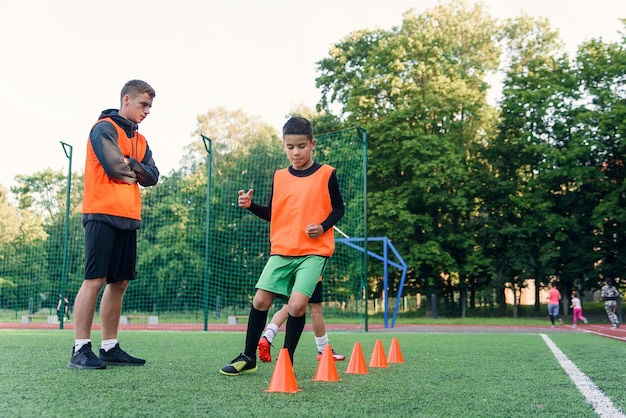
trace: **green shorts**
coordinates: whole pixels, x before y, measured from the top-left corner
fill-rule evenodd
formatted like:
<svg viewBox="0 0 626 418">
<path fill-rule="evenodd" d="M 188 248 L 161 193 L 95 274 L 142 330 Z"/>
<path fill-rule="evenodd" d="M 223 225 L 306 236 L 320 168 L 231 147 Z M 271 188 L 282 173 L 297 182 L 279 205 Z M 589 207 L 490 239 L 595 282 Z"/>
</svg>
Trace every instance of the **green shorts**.
<svg viewBox="0 0 626 418">
<path fill-rule="evenodd" d="M 274 255 L 270 257 L 264 268 L 256 285 L 256 289 L 261 289 L 278 295 L 284 299 L 288 299 L 293 290 L 305 295 L 310 298 L 324 269 L 328 257 L 316 256 L 286 257 Z"/>
</svg>

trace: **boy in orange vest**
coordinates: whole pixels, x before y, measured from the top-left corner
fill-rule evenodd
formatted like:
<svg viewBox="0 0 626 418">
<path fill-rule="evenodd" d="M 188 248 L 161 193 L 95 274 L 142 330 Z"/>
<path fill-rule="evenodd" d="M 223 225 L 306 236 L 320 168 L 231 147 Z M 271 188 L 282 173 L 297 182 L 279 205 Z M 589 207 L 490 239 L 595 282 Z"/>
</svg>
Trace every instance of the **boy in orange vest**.
<svg viewBox="0 0 626 418">
<path fill-rule="evenodd" d="M 274 172 L 271 194 L 268 205 L 264 206 L 252 202 L 253 189 L 239 192 L 238 202 L 239 206 L 270 222 L 270 233 L 271 251 L 270 256 L 256 284 L 256 290 L 249 316 L 244 351 L 219 371 L 230 376 L 257 371 L 256 358 L 257 346 L 266 323 L 269 309 L 277 295 L 288 300 L 288 315 L 284 345 L 293 364 L 293 356 L 305 324 L 306 307 L 325 266 L 327 259 L 334 253 L 334 239 L 333 226 L 341 219 L 345 210 L 334 168 L 314 162 L 310 156 L 316 144 L 311 123 L 303 117 L 291 117 L 283 127 L 283 145 L 292 166 Z"/>
<path fill-rule="evenodd" d="M 152 186 L 158 182 L 159 174 L 146 139 L 137 131 L 137 127 L 149 114 L 155 94 L 154 89 L 146 82 L 139 80 L 131 80 L 122 88 L 120 110 L 110 109 L 103 111 L 90 133 L 87 143 L 82 214 L 82 220 L 85 230 L 85 277 L 74 303 L 75 333 L 75 342 L 68 367 L 78 369 L 105 369 L 107 365 L 138 366 L 145 364 L 145 360 L 133 357 L 120 348 L 117 337 L 123 297 L 129 281 L 135 279 L 136 247 L 136 231 L 141 226 L 141 204 L 139 186 Z M 92 351 L 91 329 L 98 296 L 106 283 L 100 306 L 102 337 L 98 358 Z"/>
</svg>

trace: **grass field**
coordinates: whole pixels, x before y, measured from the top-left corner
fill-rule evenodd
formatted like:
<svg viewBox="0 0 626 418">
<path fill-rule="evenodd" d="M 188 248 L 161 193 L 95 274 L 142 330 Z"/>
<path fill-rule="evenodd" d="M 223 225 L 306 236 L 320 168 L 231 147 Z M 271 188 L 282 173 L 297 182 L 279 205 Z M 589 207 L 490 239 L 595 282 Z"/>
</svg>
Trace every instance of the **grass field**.
<svg viewBox="0 0 626 418">
<path fill-rule="evenodd" d="M 534 416 L 581 417 L 598 416 L 539 333 L 483 333 L 337 332 L 330 335 L 332 346 L 347 356 L 346 361 L 336 363 L 340 382 L 312 382 L 318 365 L 312 333 L 304 333 L 294 359 L 296 379 L 301 393 L 266 393 L 276 363 L 259 363 L 259 372 L 235 377 L 223 376 L 217 372 L 243 349 L 244 334 L 239 332 L 121 332 L 119 341 L 130 353 L 149 360 L 145 367 L 110 367 L 106 370 L 80 371 L 67 368 L 74 334 L 66 330 L 0 330 L 0 416 L 12 417 L 50 416 L 57 417 L 179 417 L 266 417 L 270 416 L 325 417 L 526 417 Z M 582 373 L 592 381 L 616 409 L 626 409 L 626 393 L 623 388 L 626 377 L 626 345 L 621 341 L 586 333 L 557 331 L 544 333 Z M 393 337 L 397 336 L 404 359 L 402 364 L 391 363 L 388 368 L 368 368 L 368 374 L 345 374 L 355 342 L 360 342 L 368 365 L 376 340 L 380 339 L 387 354 Z M 93 334 L 95 346 L 101 340 L 98 332 Z M 280 347 L 283 333 L 275 341 Z"/>
</svg>

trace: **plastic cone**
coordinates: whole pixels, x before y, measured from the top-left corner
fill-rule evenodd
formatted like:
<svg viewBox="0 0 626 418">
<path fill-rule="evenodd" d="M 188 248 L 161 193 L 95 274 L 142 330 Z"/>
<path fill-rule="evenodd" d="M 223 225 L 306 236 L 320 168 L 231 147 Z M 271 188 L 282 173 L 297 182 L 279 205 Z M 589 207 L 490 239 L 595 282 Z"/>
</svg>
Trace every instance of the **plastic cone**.
<svg viewBox="0 0 626 418">
<path fill-rule="evenodd" d="M 383 348 L 382 342 L 380 339 L 376 341 L 375 345 L 369 365 L 369 367 L 380 368 L 387 368 L 388 366 L 387 360 Z"/>
<path fill-rule="evenodd" d="M 388 363 L 404 363 L 403 357 L 400 348 L 399 344 L 398 339 L 394 337 L 392 340 L 392 342 L 387 359 Z"/>
<path fill-rule="evenodd" d="M 321 358 L 315 375 L 312 381 L 339 381 L 338 373 L 333 356 L 332 349 L 330 345 L 326 345 Z"/>
<path fill-rule="evenodd" d="M 264 392 L 272 392 L 295 393 L 300 391 L 297 384 L 293 367 L 287 348 L 281 348 L 277 361 L 270 383 L 269 388 Z"/>
<path fill-rule="evenodd" d="M 360 342 L 355 342 L 346 373 L 351 374 L 368 374 L 368 372 L 365 360 Z"/>
</svg>

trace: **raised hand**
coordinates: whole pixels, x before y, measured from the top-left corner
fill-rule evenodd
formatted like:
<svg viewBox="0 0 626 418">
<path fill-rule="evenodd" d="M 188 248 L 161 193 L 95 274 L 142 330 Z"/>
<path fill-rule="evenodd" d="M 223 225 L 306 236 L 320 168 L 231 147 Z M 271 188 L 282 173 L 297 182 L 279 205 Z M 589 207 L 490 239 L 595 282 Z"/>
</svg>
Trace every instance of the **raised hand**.
<svg viewBox="0 0 626 418">
<path fill-rule="evenodd" d="M 244 192 L 244 190 L 239 190 L 238 195 L 238 205 L 243 208 L 249 208 L 251 204 L 252 200 L 252 196 L 254 191 L 254 189 L 249 189 L 248 192 Z"/>
</svg>

